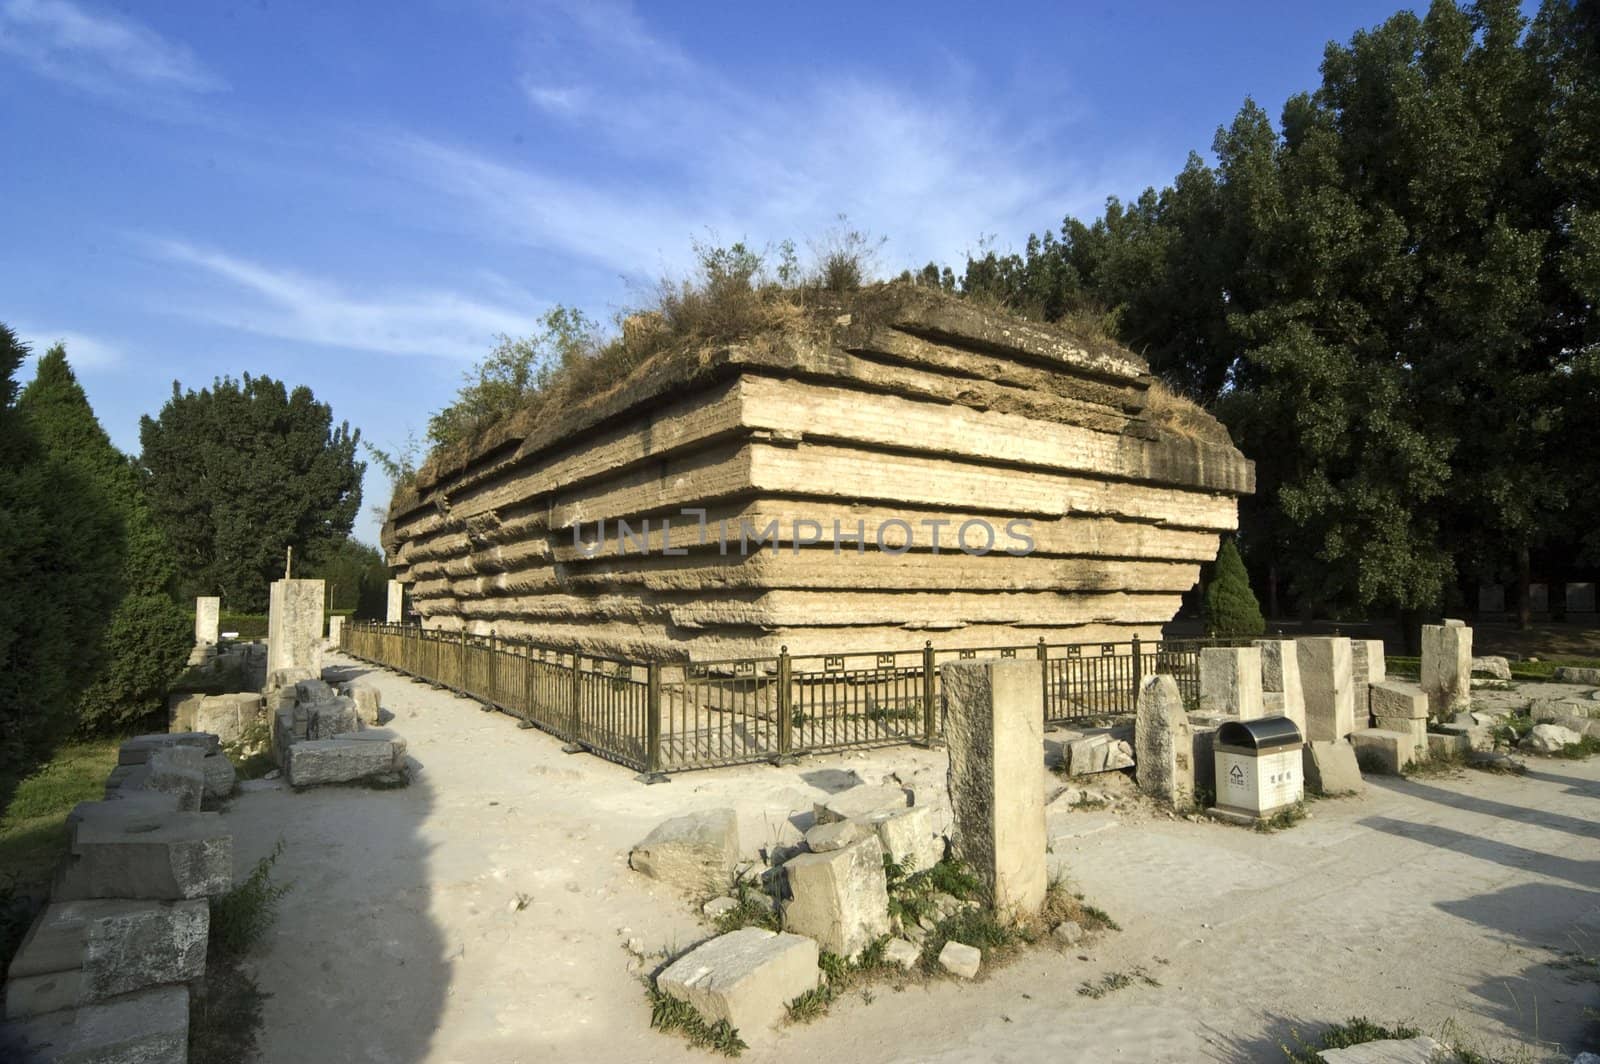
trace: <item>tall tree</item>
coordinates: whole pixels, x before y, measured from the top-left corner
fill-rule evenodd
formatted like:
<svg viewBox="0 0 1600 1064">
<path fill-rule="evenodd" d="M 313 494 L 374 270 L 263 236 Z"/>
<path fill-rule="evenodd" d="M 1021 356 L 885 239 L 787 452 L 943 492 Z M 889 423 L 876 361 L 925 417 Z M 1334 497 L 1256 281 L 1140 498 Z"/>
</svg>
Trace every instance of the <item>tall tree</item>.
<svg viewBox="0 0 1600 1064">
<path fill-rule="evenodd" d="M 79 728 L 94 729 L 135 721 L 163 708 L 167 685 L 181 669 L 192 642 L 192 621 L 171 597 L 177 570 L 172 548 L 150 514 L 140 469 L 112 445 L 69 365 L 64 348 L 56 345 L 39 361 L 35 377 L 23 391 L 18 403 L 47 458 L 73 472 L 92 490 L 117 526 L 120 551 L 104 560 L 121 562 L 107 587 L 116 599 L 97 666 L 86 670 L 93 679 L 80 699 Z"/>
<path fill-rule="evenodd" d="M 151 508 L 177 551 L 182 595 L 220 594 L 228 610 L 258 613 L 266 608 L 269 583 L 283 574 L 287 548 L 308 561 L 333 548 L 348 535 L 359 509 L 365 464 L 356 458 L 360 435 L 345 422 L 334 426 L 332 411 L 303 386 L 289 390 L 280 381 L 245 374 L 242 379 L 220 378 L 209 389 L 183 391 L 178 384 L 157 418 L 141 418 L 142 466 L 148 473 Z"/>
</svg>

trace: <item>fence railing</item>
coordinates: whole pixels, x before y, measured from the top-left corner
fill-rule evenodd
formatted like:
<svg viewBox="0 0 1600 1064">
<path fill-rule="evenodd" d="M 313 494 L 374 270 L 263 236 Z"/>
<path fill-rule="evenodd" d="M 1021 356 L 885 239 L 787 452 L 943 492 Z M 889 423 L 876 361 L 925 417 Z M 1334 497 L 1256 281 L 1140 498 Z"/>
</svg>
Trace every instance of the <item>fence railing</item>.
<svg viewBox="0 0 1600 1064">
<path fill-rule="evenodd" d="M 1038 661 L 1047 722 L 1058 723 L 1132 714 L 1143 677 L 1157 672 L 1174 676 L 1187 703 L 1197 700 L 1199 649 L 1226 643 L 1219 640 L 1141 641 L 1035 645 L 945 650 L 926 644 L 921 650 L 825 655 L 789 655 L 684 663 L 644 663 L 556 650 L 517 640 L 376 623 L 346 623 L 339 643 L 345 653 L 463 694 L 608 759 L 651 775 L 851 748 L 939 741 L 942 729 L 939 665 L 949 661 L 990 657 Z"/>
</svg>

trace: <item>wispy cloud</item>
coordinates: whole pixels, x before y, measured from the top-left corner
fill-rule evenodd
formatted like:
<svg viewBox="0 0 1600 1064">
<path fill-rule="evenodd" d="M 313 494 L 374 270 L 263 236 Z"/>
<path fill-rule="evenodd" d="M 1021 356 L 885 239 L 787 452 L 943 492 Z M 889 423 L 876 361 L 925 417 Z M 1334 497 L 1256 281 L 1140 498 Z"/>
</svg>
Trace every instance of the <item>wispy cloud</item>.
<svg viewBox="0 0 1600 1064">
<path fill-rule="evenodd" d="M 96 92 L 122 92 L 132 88 L 198 94 L 227 87 L 186 48 L 125 17 L 89 10 L 69 0 L 0 0 L 0 54 L 8 54 L 45 76 Z"/>
<path fill-rule="evenodd" d="M 78 331 L 58 330 L 23 323 L 18 325 L 15 331 L 30 348 L 30 360 L 36 360 L 58 343 L 64 346 L 69 364 L 77 371 L 93 372 L 115 368 L 124 361 L 124 351 L 116 344 Z"/>
<path fill-rule="evenodd" d="M 520 310 L 481 301 L 449 290 L 405 290 L 358 297 L 341 291 L 333 283 L 170 238 L 143 241 L 153 254 L 219 284 L 222 293 L 197 292 L 192 305 L 177 308 L 190 317 L 249 332 L 301 342 L 388 354 L 425 355 L 464 359 L 481 358 L 497 335 L 526 333 L 536 317 L 532 309 Z M 246 298 L 228 305 L 224 293 L 231 291 Z"/>
</svg>

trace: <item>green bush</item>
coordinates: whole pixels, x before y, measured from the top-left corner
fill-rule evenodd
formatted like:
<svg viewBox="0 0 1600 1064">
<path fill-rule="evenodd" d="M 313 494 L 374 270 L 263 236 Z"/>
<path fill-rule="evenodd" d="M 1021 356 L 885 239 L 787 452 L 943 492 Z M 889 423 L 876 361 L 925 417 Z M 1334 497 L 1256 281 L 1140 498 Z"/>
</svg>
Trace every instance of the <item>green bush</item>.
<svg viewBox="0 0 1600 1064">
<path fill-rule="evenodd" d="M 1204 593 L 1204 618 L 1207 635 L 1214 637 L 1232 638 L 1258 636 L 1265 632 L 1265 623 L 1257 600 L 1250 586 L 1247 572 L 1234 541 L 1226 540 L 1220 549 L 1212 578 Z"/>
<path fill-rule="evenodd" d="M 237 632 L 237 639 L 244 640 L 266 639 L 268 629 L 268 618 L 267 614 L 234 613 L 222 612 L 219 616 L 219 632 Z"/>
</svg>

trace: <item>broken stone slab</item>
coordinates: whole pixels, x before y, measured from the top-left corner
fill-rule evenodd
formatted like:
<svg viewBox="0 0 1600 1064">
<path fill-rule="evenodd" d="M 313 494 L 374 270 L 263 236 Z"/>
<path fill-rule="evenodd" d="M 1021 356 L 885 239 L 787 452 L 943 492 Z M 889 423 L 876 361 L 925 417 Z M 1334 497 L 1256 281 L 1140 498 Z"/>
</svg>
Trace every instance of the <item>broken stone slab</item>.
<svg viewBox="0 0 1600 1064">
<path fill-rule="evenodd" d="M 1199 653 L 1199 708 L 1204 712 L 1224 714 L 1246 720 L 1257 719 L 1264 715 L 1261 649 L 1257 646 L 1245 647 L 1203 647 Z"/>
<path fill-rule="evenodd" d="M 1451 760 L 1466 757 L 1473 749 L 1470 737 L 1465 734 L 1450 734 L 1430 732 L 1425 735 L 1430 759 L 1438 759 Z"/>
<path fill-rule="evenodd" d="M 1470 667 L 1470 674 L 1487 676 L 1498 680 L 1509 681 L 1513 678 L 1508 660 L 1501 656 L 1479 656 L 1471 658 Z"/>
<path fill-rule="evenodd" d="M 313 678 L 297 681 L 295 685 L 295 696 L 297 703 L 305 705 L 315 705 L 332 701 L 339 696 L 329 684 L 319 678 Z"/>
<path fill-rule="evenodd" d="M 740 858 L 737 816 L 732 808 L 720 808 L 674 817 L 664 821 L 630 851 L 629 864 L 632 869 L 671 886 L 693 893 L 724 888 L 731 878 Z"/>
<path fill-rule="evenodd" d="M 86 1004 L 164 984 L 188 982 L 204 973 L 210 907 L 206 901 L 163 902 L 116 900 L 57 902 L 46 907 L 30 929 L 7 972 L 6 1017 L 13 1019 Z"/>
<path fill-rule="evenodd" d="M 211 695 L 193 695 L 171 702 L 170 727 L 175 732 L 202 732 L 216 735 L 221 742 L 237 742 L 252 727 L 263 718 L 264 712 L 262 696 L 252 693 L 226 693 Z"/>
<path fill-rule="evenodd" d="M 237 771 L 226 755 L 219 753 L 203 758 L 202 769 L 204 780 L 204 798 L 218 800 L 226 798 L 233 793 L 237 782 Z"/>
<path fill-rule="evenodd" d="M 1135 758 L 1132 744 L 1120 738 L 1111 729 L 1088 735 L 1067 742 L 1063 748 L 1063 767 L 1065 774 L 1071 777 L 1092 775 L 1112 771 L 1120 771 L 1134 766 Z"/>
<path fill-rule="evenodd" d="M 875 833 L 873 828 L 859 821 L 853 820 L 843 820 L 816 825 L 805 833 L 804 840 L 808 849 L 813 852 L 828 852 L 842 848 Z"/>
<path fill-rule="evenodd" d="M 982 955 L 978 948 L 951 940 L 941 950 L 938 956 L 939 963 L 944 970 L 960 978 L 969 980 L 976 977 L 981 967 Z"/>
<path fill-rule="evenodd" d="M 1591 686 L 1600 686 L 1600 668 L 1565 666 L 1559 666 L 1554 669 L 1553 676 L 1553 682 Z"/>
<path fill-rule="evenodd" d="M 921 947 L 905 938 L 894 938 L 887 943 L 884 950 L 884 959 L 889 963 L 895 965 L 903 970 L 910 970 L 919 962 L 921 954 Z"/>
<path fill-rule="evenodd" d="M 784 908 L 784 927 L 816 940 L 821 948 L 844 958 L 854 957 L 891 929 L 882 846 L 875 834 L 836 851 L 798 855 L 784 865 L 790 897 Z"/>
<path fill-rule="evenodd" d="M 1303 736 L 1306 730 L 1304 693 L 1299 667 L 1298 652 L 1293 640 L 1259 639 L 1253 644 L 1261 651 L 1262 681 L 1264 708 L 1270 714 L 1281 715 L 1293 720 Z"/>
<path fill-rule="evenodd" d="M 878 813 L 894 811 L 907 808 L 910 803 L 906 790 L 900 786 L 862 784 L 837 793 L 814 803 L 813 810 L 816 824 L 826 824 L 844 820 L 867 819 Z"/>
<path fill-rule="evenodd" d="M 1418 757 L 1425 757 L 1427 748 L 1427 719 L 1414 718 L 1373 716 L 1373 729 L 1409 734 L 1413 748 L 1419 750 Z"/>
<path fill-rule="evenodd" d="M 1318 1057 L 1326 1064 L 1431 1064 L 1449 1058 L 1447 1048 L 1428 1036 L 1419 1036 L 1411 1039 L 1391 1039 L 1368 1042 L 1345 1048 L 1319 1051 Z"/>
<path fill-rule="evenodd" d="M 1370 685 L 1369 698 L 1372 717 L 1426 719 L 1428 715 L 1428 698 L 1420 686 L 1402 681 L 1386 681 Z"/>
<path fill-rule="evenodd" d="M 708 1024 L 724 1021 L 747 1038 L 775 1026 L 786 1014 L 788 1002 L 817 986 L 820 979 L 818 943 L 800 935 L 770 931 L 759 928 L 744 928 L 714 938 L 679 958 L 657 976 L 656 985 L 663 993 L 690 1004 Z"/>
<path fill-rule="evenodd" d="M 1307 789 L 1326 796 L 1364 792 L 1365 786 L 1354 748 L 1346 741 L 1314 741 L 1306 744 L 1303 750 L 1303 765 Z"/>
<path fill-rule="evenodd" d="M 146 804 L 128 801 L 80 803 L 68 817 L 70 859 L 62 865 L 52 890 L 52 901 L 104 898 L 178 900 L 211 897 L 225 892 L 232 887 L 232 836 L 218 814 L 201 812 L 153 812 Z"/>
<path fill-rule="evenodd" d="M 305 735 L 308 740 L 326 739 L 362 730 L 363 724 L 358 714 L 353 700 L 345 697 L 336 697 L 329 701 L 305 706 Z"/>
<path fill-rule="evenodd" d="M 1542 754 L 1554 754 L 1562 751 L 1565 746 L 1581 742 L 1583 736 L 1568 728 L 1549 723 L 1541 723 L 1533 726 L 1529 733 L 1518 743 L 1519 749 Z"/>
<path fill-rule="evenodd" d="M 1429 697 L 1430 716 L 1442 720 L 1451 718 L 1455 713 L 1470 708 L 1470 676 L 1472 653 L 1472 630 L 1463 625 L 1423 625 L 1421 629 L 1421 656 L 1420 685 Z"/>
<path fill-rule="evenodd" d="M 203 732 L 176 732 L 172 733 L 156 733 L 137 736 L 124 741 L 119 747 L 118 764 L 122 766 L 145 764 L 153 752 L 174 747 L 185 746 L 199 747 L 207 754 L 220 750 L 220 739 L 214 734 Z"/>
<path fill-rule="evenodd" d="M 944 857 L 944 841 L 933 832 L 932 809 L 928 806 L 915 806 L 904 810 L 884 812 L 873 815 L 868 822 L 874 828 L 885 853 L 907 876 L 932 868 Z"/>
<path fill-rule="evenodd" d="M 1145 678 L 1138 697 L 1135 727 L 1135 760 L 1136 780 L 1140 790 L 1162 802 L 1180 809 L 1188 809 L 1194 802 L 1193 734 L 1176 680 L 1171 675 L 1158 675 Z"/>
<path fill-rule="evenodd" d="M 142 784 L 145 789 L 177 795 L 179 811 L 198 811 L 204 797 L 205 777 L 203 766 L 205 751 L 199 747 L 177 746 L 153 752 L 145 765 L 146 771 Z"/>
<path fill-rule="evenodd" d="M 1352 734 L 1350 742 L 1362 771 L 1386 775 L 1401 775 L 1404 769 L 1416 761 L 1417 743 L 1412 733 L 1370 728 L 1358 730 Z"/>
<path fill-rule="evenodd" d="M 1474 751 L 1488 751 L 1494 748 L 1494 738 L 1490 727 L 1471 724 L 1451 723 L 1438 726 L 1441 732 L 1447 735 L 1458 736 L 1466 740 L 1470 749 Z"/>
<path fill-rule="evenodd" d="M 1306 725 L 1305 738 L 1309 741 L 1335 741 L 1343 739 L 1353 730 L 1355 722 L 1354 678 L 1350 639 L 1343 637 L 1306 637 L 1295 640 L 1306 706 Z"/>
<path fill-rule="evenodd" d="M 367 736 L 358 733 L 332 738 L 307 740 L 290 745 L 286 752 L 284 768 L 285 777 L 292 788 L 301 789 L 308 787 L 362 781 L 381 783 L 401 782 L 405 772 L 405 743 L 394 736 Z"/>
</svg>

